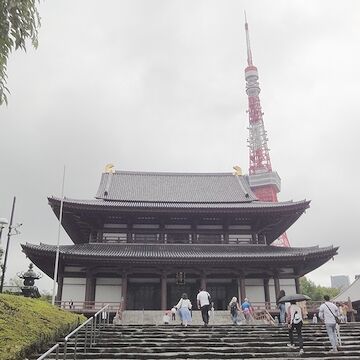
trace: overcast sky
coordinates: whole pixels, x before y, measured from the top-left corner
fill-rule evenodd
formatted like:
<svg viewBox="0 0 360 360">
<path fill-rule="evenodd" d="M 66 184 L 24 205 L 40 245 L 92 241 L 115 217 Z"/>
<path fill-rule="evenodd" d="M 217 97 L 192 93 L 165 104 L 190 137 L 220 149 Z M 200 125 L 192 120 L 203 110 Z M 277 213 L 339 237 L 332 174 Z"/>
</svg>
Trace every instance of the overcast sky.
<svg viewBox="0 0 360 360">
<path fill-rule="evenodd" d="M 259 69 L 262 105 L 273 167 L 283 180 L 279 200 L 311 199 L 311 208 L 287 231 L 292 247 L 340 245 L 339 256 L 307 276 L 318 284 L 330 286 L 330 275 L 345 274 L 351 279 L 360 272 L 359 263 L 360 247 L 358 225 L 360 210 L 359 122 L 360 112 L 358 87 L 360 82 L 360 2 L 356 0 L 333 1 L 289 0 L 264 1 L 196 0 L 182 1 L 160 0 L 98 1 L 46 0 L 39 7 L 42 20 L 38 50 L 12 53 L 8 66 L 9 106 L 0 108 L 0 217 L 10 217 L 12 197 L 17 196 L 15 221 L 23 223 L 20 235 L 11 237 L 7 279 L 27 268 L 29 262 L 19 248 L 22 242 L 57 244 L 57 221 L 47 202 L 47 195 L 60 195 L 63 164 L 67 167 L 65 193 L 67 197 L 88 199 L 94 197 L 105 164 L 112 162 L 118 170 L 207 172 L 230 172 L 235 163 L 248 170 L 247 127 L 248 123 L 244 73 L 246 54 L 243 10 L 247 11 L 254 63 Z M 53 282 L 46 275 L 40 282 L 40 288 L 50 290 Z M 70 244 L 71 240 L 62 232 L 61 243 Z M 2 246 L 7 241 L 3 233 Z"/>
</svg>

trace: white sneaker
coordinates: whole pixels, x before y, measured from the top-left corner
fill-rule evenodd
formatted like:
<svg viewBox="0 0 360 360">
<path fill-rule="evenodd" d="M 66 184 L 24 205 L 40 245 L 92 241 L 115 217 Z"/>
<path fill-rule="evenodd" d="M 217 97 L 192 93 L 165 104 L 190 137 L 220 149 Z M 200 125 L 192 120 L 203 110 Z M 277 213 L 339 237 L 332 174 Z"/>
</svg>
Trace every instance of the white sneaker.
<svg viewBox="0 0 360 360">
<path fill-rule="evenodd" d="M 286 345 L 290 348 L 295 348 L 295 344 L 288 344 Z"/>
</svg>

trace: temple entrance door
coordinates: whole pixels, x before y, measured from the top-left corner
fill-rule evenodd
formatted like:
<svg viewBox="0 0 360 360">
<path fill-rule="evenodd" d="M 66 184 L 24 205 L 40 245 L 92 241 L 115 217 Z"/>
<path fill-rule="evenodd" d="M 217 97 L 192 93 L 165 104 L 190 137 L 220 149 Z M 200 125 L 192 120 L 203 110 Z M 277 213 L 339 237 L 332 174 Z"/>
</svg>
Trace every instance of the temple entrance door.
<svg viewBox="0 0 360 360">
<path fill-rule="evenodd" d="M 187 283 L 183 285 L 179 285 L 175 283 L 168 283 L 167 290 L 167 308 L 170 309 L 178 303 L 183 293 L 186 293 L 192 304 L 193 308 L 193 309 L 197 309 L 196 300 L 196 299 L 198 292 L 199 284 L 195 282 L 190 282 L 192 283 Z"/>
<path fill-rule="evenodd" d="M 206 290 L 208 291 L 211 296 L 212 301 L 214 304 L 214 309 L 217 310 L 227 310 L 227 307 L 230 301 L 233 296 L 236 296 L 236 290 L 233 285 L 232 283 L 227 284 L 219 283 L 221 284 L 212 283 L 208 283 L 207 286 Z"/>
<path fill-rule="evenodd" d="M 131 283 L 131 281 L 128 285 L 128 289 L 127 310 L 156 310 L 160 309 L 160 284 L 152 283 L 147 284 L 141 283 Z"/>
</svg>

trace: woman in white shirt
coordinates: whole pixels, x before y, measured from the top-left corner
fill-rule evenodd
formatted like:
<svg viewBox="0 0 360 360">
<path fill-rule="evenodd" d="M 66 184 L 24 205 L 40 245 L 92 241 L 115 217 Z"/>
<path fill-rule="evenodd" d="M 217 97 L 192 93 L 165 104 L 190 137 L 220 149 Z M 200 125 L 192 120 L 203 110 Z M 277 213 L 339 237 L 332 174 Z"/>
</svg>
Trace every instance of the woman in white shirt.
<svg viewBox="0 0 360 360">
<path fill-rule="evenodd" d="M 190 311 L 192 307 L 192 305 L 186 293 L 184 293 L 178 303 L 175 307 L 178 310 L 182 325 L 187 326 L 189 321 L 190 323 L 191 321 L 191 315 Z"/>
</svg>

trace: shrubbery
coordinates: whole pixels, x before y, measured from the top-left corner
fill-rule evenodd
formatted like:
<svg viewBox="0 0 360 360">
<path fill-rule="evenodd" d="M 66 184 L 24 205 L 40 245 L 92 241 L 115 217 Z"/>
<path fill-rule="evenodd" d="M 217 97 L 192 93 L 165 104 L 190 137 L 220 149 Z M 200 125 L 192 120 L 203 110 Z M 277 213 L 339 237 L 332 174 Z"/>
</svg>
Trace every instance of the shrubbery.
<svg viewBox="0 0 360 360">
<path fill-rule="evenodd" d="M 40 349 L 57 338 L 65 336 L 80 323 L 86 318 L 81 315 L 74 314 L 54 306 L 43 300 L 25 298 L 21 296 L 10 295 L 6 294 L 0 294 L 0 360 L 22 360 L 30 353 Z"/>
<path fill-rule="evenodd" d="M 323 296 L 328 294 L 330 298 L 332 298 L 336 296 L 340 293 L 340 290 L 335 288 L 331 288 L 322 286 L 316 284 L 310 280 L 308 280 L 305 276 L 300 278 L 300 285 L 301 293 L 302 293 L 309 296 L 313 301 L 323 301 Z"/>
</svg>

